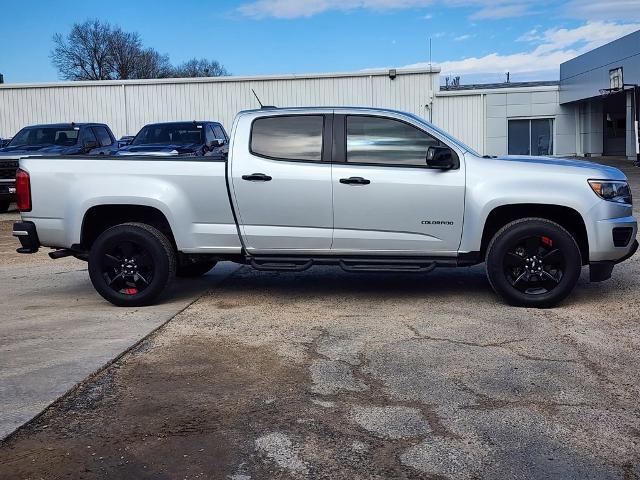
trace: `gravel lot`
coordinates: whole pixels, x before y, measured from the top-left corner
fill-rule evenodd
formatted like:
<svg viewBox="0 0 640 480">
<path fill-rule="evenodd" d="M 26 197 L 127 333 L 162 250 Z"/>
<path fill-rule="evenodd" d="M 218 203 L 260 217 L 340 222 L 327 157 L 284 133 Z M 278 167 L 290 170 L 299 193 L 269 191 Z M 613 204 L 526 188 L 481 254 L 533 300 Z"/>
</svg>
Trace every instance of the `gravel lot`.
<svg viewBox="0 0 640 480">
<path fill-rule="evenodd" d="M 601 284 L 588 284 L 586 268 L 574 295 L 560 307 L 548 310 L 518 309 L 503 305 L 490 290 L 482 266 L 415 275 L 348 274 L 328 266 L 301 273 L 263 273 L 241 268 L 124 357 L 86 382 L 0 446 L 0 478 L 56 478 L 66 476 L 88 478 L 230 478 L 236 480 L 271 478 L 485 478 L 640 479 L 640 298 L 639 255 L 616 268 L 613 279 Z M 625 167 L 639 199 L 640 169 Z"/>
</svg>

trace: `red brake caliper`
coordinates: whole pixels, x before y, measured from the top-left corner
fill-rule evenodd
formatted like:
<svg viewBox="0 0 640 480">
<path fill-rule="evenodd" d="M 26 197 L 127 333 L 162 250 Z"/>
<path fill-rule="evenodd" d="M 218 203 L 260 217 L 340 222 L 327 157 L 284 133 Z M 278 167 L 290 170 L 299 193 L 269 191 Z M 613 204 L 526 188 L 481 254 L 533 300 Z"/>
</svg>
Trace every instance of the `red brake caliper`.
<svg viewBox="0 0 640 480">
<path fill-rule="evenodd" d="M 124 291 L 125 294 L 130 295 L 134 295 L 138 293 L 138 289 L 136 288 L 125 288 Z"/>
<path fill-rule="evenodd" d="M 553 245 L 553 241 L 549 237 L 543 236 L 541 238 L 541 242 L 545 245 L 549 247 L 552 247 Z"/>
</svg>

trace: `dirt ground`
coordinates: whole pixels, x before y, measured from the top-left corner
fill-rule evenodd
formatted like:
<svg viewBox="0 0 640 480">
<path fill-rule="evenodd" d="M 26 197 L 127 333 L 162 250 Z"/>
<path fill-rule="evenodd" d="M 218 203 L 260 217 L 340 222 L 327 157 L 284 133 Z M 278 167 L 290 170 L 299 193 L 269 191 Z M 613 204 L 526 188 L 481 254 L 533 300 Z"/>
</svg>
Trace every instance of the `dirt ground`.
<svg viewBox="0 0 640 480">
<path fill-rule="evenodd" d="M 618 266 L 611 281 L 590 285 L 586 268 L 574 295 L 559 307 L 547 310 L 517 309 L 503 305 L 490 290 L 482 266 L 413 275 L 348 274 L 328 266 L 301 273 L 265 273 L 243 268 L 177 316 L 137 348 L 94 377 L 0 445 L 0 478 L 228 478 L 233 480 L 306 478 L 555 479 L 611 479 L 632 480 L 640 478 L 640 269 L 640 256 Z M 625 166 L 640 199 L 638 170 Z"/>
</svg>

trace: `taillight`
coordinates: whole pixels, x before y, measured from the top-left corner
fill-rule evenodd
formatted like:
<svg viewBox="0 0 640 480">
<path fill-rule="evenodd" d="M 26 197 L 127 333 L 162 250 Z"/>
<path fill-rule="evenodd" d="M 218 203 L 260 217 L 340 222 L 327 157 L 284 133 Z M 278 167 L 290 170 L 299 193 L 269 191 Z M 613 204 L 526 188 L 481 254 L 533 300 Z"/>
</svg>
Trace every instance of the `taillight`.
<svg viewBox="0 0 640 480">
<path fill-rule="evenodd" d="M 22 212 L 27 212 L 31 211 L 31 202 L 30 179 L 29 174 L 25 171 L 19 168 L 16 173 L 16 201 L 18 210 Z"/>
</svg>

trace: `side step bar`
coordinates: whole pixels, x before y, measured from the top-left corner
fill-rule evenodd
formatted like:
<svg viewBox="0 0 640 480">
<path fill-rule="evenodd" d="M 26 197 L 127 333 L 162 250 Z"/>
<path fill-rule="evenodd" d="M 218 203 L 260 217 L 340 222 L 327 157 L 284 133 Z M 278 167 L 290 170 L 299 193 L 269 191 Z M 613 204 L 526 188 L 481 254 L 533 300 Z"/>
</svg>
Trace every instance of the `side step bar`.
<svg viewBox="0 0 640 480">
<path fill-rule="evenodd" d="M 417 263 L 415 259 L 404 261 L 400 260 L 392 262 L 382 259 L 378 261 L 374 261 L 364 262 L 361 260 L 352 259 L 354 260 L 340 260 L 338 264 L 344 271 L 353 273 L 364 272 L 406 272 L 425 273 L 434 270 L 437 266 L 435 262 Z"/>
<path fill-rule="evenodd" d="M 351 257 L 347 258 L 333 257 L 318 257 L 314 258 L 300 257 L 256 256 L 246 256 L 246 263 L 259 271 L 288 271 L 299 272 L 307 269 L 314 265 L 334 265 L 339 266 L 345 271 L 355 273 L 389 272 L 404 273 L 427 273 L 439 266 L 453 267 L 462 264 L 457 257 L 450 257 L 435 258 L 431 257 Z"/>
</svg>

